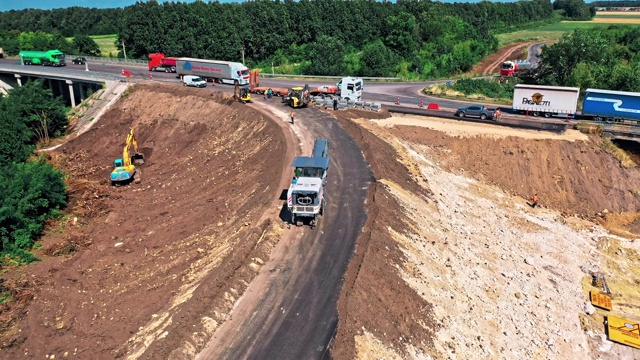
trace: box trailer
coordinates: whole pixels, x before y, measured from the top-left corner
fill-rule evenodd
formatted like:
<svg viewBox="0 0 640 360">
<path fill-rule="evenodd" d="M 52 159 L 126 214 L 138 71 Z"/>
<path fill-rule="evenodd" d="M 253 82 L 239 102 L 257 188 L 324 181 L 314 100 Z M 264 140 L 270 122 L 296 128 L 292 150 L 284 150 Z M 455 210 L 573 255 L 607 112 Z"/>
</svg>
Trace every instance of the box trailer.
<svg viewBox="0 0 640 360">
<path fill-rule="evenodd" d="M 517 84 L 514 89 L 513 104 L 513 110 L 520 113 L 526 113 L 533 116 L 537 116 L 542 115 L 546 117 L 557 116 L 575 116 L 580 89 L 575 87 L 567 87 L 545 86 Z"/>
<path fill-rule="evenodd" d="M 249 85 L 249 69 L 241 63 L 224 61 L 190 58 L 178 58 L 176 62 L 176 70 L 179 76 L 190 75 L 194 75 L 219 83 L 245 85 Z"/>
<path fill-rule="evenodd" d="M 583 103 L 582 115 L 591 117 L 597 121 L 630 123 L 634 125 L 640 124 L 640 93 L 593 89 L 586 89 L 585 95 Z"/>
</svg>

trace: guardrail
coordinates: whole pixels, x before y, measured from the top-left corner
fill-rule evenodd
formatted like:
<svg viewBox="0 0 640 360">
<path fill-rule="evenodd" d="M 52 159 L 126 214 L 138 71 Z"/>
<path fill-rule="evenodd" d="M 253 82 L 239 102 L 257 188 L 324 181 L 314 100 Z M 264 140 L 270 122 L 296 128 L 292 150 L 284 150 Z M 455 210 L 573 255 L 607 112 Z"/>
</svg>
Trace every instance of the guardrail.
<svg viewBox="0 0 640 360">
<path fill-rule="evenodd" d="M 107 63 L 111 63 L 134 66 L 147 66 L 147 60 L 131 59 L 115 58 L 73 55 L 67 55 L 67 60 L 75 58 L 76 56 L 83 57 L 90 62 Z M 260 77 L 274 77 L 295 78 L 318 79 L 341 79 L 345 76 L 331 76 L 309 75 L 274 74 L 261 72 Z M 392 77 L 362 77 L 363 80 L 368 81 L 386 81 L 393 82 L 400 81 L 402 78 Z"/>
</svg>

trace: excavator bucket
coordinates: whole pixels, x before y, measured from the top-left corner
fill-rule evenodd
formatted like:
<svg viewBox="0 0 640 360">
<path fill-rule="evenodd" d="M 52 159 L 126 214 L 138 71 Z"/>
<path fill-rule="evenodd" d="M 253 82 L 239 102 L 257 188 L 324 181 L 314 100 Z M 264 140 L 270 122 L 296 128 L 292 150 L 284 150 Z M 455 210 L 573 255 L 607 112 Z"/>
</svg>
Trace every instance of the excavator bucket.
<svg viewBox="0 0 640 360">
<path fill-rule="evenodd" d="M 140 153 L 134 153 L 132 157 L 132 163 L 135 165 L 140 165 L 144 164 L 144 155 Z"/>
</svg>

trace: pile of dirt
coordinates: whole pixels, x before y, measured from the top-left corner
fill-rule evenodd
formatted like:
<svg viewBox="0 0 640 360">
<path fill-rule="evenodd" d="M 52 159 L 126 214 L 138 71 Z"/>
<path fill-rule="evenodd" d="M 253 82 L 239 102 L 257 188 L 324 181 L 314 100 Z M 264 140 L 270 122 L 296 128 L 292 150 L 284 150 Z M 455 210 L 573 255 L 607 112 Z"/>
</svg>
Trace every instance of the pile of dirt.
<svg viewBox="0 0 640 360">
<path fill-rule="evenodd" d="M 627 275 L 637 256 L 632 243 L 615 237 L 595 223 L 559 214 L 556 210 L 543 208 L 531 209 L 522 197 L 538 192 L 544 205 L 568 213 L 591 214 L 604 208 L 616 211 L 632 210 L 638 205 L 630 191 L 637 182 L 638 170 L 622 168 L 616 160 L 600 149 L 597 139 L 577 140 L 526 139 L 510 136 L 497 138 L 485 136 L 458 137 L 416 126 L 380 127 L 376 122 L 357 118 L 367 114 L 346 111 L 337 116 L 342 125 L 361 147 L 376 179 L 367 202 L 368 220 L 356 246 L 356 253 L 347 273 L 339 302 L 339 325 L 332 351 L 335 358 L 537 358 L 568 358 L 588 356 L 601 344 L 612 350 L 601 354 L 605 358 L 619 358 L 629 350 L 602 340 L 591 332 L 582 332 L 586 294 L 582 284 L 594 269 L 612 274 L 618 292 L 625 290 L 625 296 L 613 299 L 618 313 L 637 316 L 629 305 L 634 274 Z M 616 216 L 604 213 L 599 217 L 635 224 L 636 215 Z M 591 320 L 602 332 L 602 314 Z M 607 248 L 607 258 L 601 258 L 602 248 Z"/>
<path fill-rule="evenodd" d="M 42 285 L 31 289 L 34 295 L 26 311 L 17 306 L 4 311 L 18 316 L 2 334 L 2 353 L 8 358 L 41 358 L 51 355 L 61 359 L 66 355 L 82 358 L 119 358 L 127 354 L 150 359 L 189 356 L 209 337 L 254 276 L 269 248 L 277 238 L 271 223 L 262 219 L 262 213 L 277 202 L 276 189 L 281 181 L 286 142 L 278 125 L 259 112 L 221 93 L 173 86 L 139 85 L 132 89 L 86 133 L 55 150 L 52 157 L 69 176 L 70 203 L 63 221 L 53 226 L 42 240 L 43 246 L 37 255 L 47 260 L 27 266 L 22 274 L 7 274 L 4 278 L 21 277 Z M 132 126 L 146 162 L 140 166 L 142 183 L 111 187 L 109 176 L 113 160 L 121 156 L 127 133 Z"/>
</svg>

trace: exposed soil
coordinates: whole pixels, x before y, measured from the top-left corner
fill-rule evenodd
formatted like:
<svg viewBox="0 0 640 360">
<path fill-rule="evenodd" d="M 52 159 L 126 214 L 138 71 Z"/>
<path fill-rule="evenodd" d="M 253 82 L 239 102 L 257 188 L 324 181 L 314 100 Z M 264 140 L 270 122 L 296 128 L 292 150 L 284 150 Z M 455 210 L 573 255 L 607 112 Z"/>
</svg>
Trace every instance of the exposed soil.
<svg viewBox="0 0 640 360">
<path fill-rule="evenodd" d="M 64 171 L 70 174 L 69 187 L 71 198 L 66 220 L 49 229 L 37 254 L 43 261 L 6 275 L 7 282 L 23 281 L 25 286 L 34 285 L 26 296 L 3 308 L 2 358 L 43 358 L 47 356 L 101 359 L 121 358 L 125 356 L 151 359 L 192 357 L 190 351 L 208 338 L 256 273 L 277 237 L 277 228 L 267 219 L 262 219 L 263 212 L 277 201 L 271 190 L 279 187 L 287 146 L 282 131 L 262 113 L 232 100 L 229 95 L 175 86 L 154 86 L 138 85 L 86 133 L 57 149 L 51 155 Z M 129 127 L 134 127 L 145 161 L 141 167 L 142 183 L 113 187 L 108 180 L 113 160 L 120 156 Z"/>
<path fill-rule="evenodd" d="M 338 304 L 339 323 L 331 351 L 334 358 L 597 358 L 630 358 L 623 348 L 601 339 L 603 311 L 584 316 L 590 271 L 605 271 L 614 290 L 615 315 L 639 319 L 637 282 L 640 266 L 637 243 L 624 238 L 638 238 L 640 169 L 626 169 L 600 148 L 599 139 L 578 134 L 555 135 L 510 129 L 498 131 L 491 125 L 456 126 L 440 122 L 432 127 L 397 119 L 387 112 L 349 110 L 331 113 L 360 146 L 375 178 L 367 199 L 367 221 L 358 240 Z M 283 231 L 271 215 L 280 204 L 272 189 L 280 189 L 292 150 L 291 137 L 254 106 L 241 105 L 222 93 L 180 87 L 138 85 L 87 132 L 50 153 L 50 158 L 69 174 L 70 203 L 64 220 L 50 224 L 37 255 L 45 260 L 3 275 L 0 286 L 9 290 L 13 299 L 0 307 L 1 358 L 91 358 L 191 359 L 210 339 L 261 268 Z M 134 127 L 144 157 L 142 183 L 113 187 L 108 180 L 112 161 L 120 156 L 129 127 Z M 542 207 L 531 209 L 525 200 L 536 191 Z M 307 133 L 297 135 L 308 145 Z M 598 224 L 617 230 L 610 234 Z"/>
<path fill-rule="evenodd" d="M 638 182 L 639 169 L 624 169 L 611 156 L 600 149 L 596 138 L 549 136 L 532 137 L 531 132 L 512 129 L 493 137 L 491 125 L 474 125 L 485 129 L 462 132 L 466 129 L 445 129 L 449 134 L 419 126 L 396 125 L 389 128 L 379 127 L 395 118 L 370 121 L 357 118 L 381 118 L 380 114 L 346 111 L 337 116 L 342 124 L 360 145 L 375 177 L 367 204 L 368 220 L 356 248 L 356 254 L 349 268 L 339 303 L 339 327 L 332 351 L 335 358 L 571 358 L 634 359 L 633 350 L 602 339 L 603 311 L 587 317 L 583 311 L 589 288 L 583 288 L 592 271 L 602 270 L 615 280 L 614 305 L 619 315 L 637 319 L 640 312 L 631 305 L 637 298 L 630 269 L 639 264 L 634 243 L 615 237 L 596 224 L 614 225 L 631 232 L 636 229 L 638 214 L 613 215 L 609 211 L 634 211 L 640 205 L 630 192 Z M 539 194 L 544 208 L 531 209 L 525 201 L 536 190 Z M 567 214 L 586 214 L 593 222 L 572 217 Z"/>
</svg>

